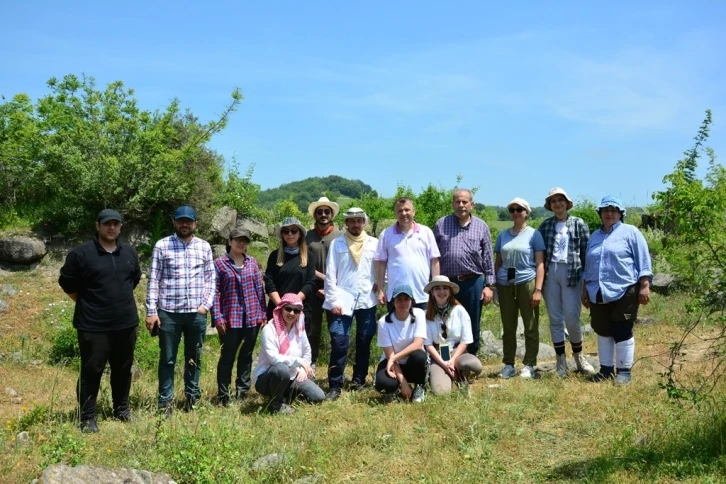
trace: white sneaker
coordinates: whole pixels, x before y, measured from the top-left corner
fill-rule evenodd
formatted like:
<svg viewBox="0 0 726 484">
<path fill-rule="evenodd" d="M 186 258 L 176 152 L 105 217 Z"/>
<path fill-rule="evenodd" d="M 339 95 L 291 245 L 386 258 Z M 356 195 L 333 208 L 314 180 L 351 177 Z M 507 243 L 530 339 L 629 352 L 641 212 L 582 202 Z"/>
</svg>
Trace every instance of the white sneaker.
<svg viewBox="0 0 726 484">
<path fill-rule="evenodd" d="M 501 371 L 501 375 L 500 373 L 501 378 L 506 379 L 512 378 L 516 375 L 516 371 L 513 365 L 505 365 Z"/>
<path fill-rule="evenodd" d="M 585 358 L 581 352 L 579 353 L 575 353 L 573 354 L 576 366 L 578 371 L 586 374 L 591 375 L 595 374 L 596 372 L 594 368 Z"/>
<path fill-rule="evenodd" d="M 531 379 L 533 378 L 535 374 L 535 370 L 532 366 L 526 365 L 521 369 L 520 373 L 520 377 L 523 378 L 527 379 Z"/>
<path fill-rule="evenodd" d="M 563 378 L 568 375 L 568 366 L 566 356 L 564 353 L 556 356 L 556 367 L 555 371 L 558 376 Z"/>
<path fill-rule="evenodd" d="M 424 385 L 421 385 L 417 384 L 413 392 L 412 399 L 413 403 L 423 403 L 425 399 L 425 392 Z"/>
</svg>

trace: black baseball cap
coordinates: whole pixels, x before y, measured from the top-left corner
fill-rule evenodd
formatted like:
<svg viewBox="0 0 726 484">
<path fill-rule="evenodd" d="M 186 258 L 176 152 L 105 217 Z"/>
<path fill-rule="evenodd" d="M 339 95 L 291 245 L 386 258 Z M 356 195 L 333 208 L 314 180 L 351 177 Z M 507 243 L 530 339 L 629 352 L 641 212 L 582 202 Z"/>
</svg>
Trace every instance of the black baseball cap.
<svg viewBox="0 0 726 484">
<path fill-rule="evenodd" d="M 98 213 L 97 222 L 102 224 L 109 221 L 114 220 L 118 221 L 119 223 L 123 223 L 123 219 L 118 211 L 110 209 L 105 209 Z"/>
</svg>

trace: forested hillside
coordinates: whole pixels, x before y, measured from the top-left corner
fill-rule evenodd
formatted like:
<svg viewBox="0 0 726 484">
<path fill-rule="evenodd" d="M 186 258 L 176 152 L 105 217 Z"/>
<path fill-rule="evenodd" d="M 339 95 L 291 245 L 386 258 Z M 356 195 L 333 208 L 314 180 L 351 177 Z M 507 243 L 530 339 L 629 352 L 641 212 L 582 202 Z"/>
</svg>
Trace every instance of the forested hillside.
<svg viewBox="0 0 726 484">
<path fill-rule="evenodd" d="M 359 180 L 352 180 L 335 175 L 324 177 L 313 177 L 302 180 L 284 184 L 276 188 L 264 190 L 259 193 L 259 202 L 262 207 L 273 208 L 280 200 L 292 199 L 301 211 L 305 212 L 309 204 L 322 196 L 326 196 L 333 201 L 341 196 L 358 199 L 364 194 L 375 192 L 371 186 Z"/>
</svg>

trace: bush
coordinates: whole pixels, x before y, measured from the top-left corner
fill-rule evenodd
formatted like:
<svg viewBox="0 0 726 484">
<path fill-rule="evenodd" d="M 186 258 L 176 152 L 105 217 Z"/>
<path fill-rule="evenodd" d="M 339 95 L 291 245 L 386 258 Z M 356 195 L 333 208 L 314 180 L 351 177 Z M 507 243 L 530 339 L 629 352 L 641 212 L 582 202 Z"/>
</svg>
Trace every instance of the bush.
<svg viewBox="0 0 726 484">
<path fill-rule="evenodd" d="M 61 326 L 54 331 L 51 336 L 51 349 L 49 355 L 49 360 L 51 364 L 67 365 L 73 362 L 77 363 L 80 357 L 80 351 L 77 336 L 77 331 L 73 326 L 70 317 L 60 317 Z"/>
</svg>

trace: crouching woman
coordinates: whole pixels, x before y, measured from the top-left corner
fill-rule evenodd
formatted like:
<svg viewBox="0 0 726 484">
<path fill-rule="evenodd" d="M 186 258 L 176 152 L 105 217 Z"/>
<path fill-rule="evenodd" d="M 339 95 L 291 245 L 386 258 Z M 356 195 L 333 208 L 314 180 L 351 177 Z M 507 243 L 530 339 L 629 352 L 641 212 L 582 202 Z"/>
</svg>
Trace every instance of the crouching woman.
<svg viewBox="0 0 726 484">
<path fill-rule="evenodd" d="M 273 311 L 273 318 L 262 330 L 261 345 L 257 367 L 254 374 L 257 393 L 270 397 L 269 408 L 271 413 L 293 414 L 294 410 L 286 404 L 299 396 L 311 403 L 321 403 L 325 397 L 324 393 L 311 379 L 313 372 L 311 365 L 311 348 L 305 330 L 302 301 L 294 292 L 283 295 Z"/>
</svg>

